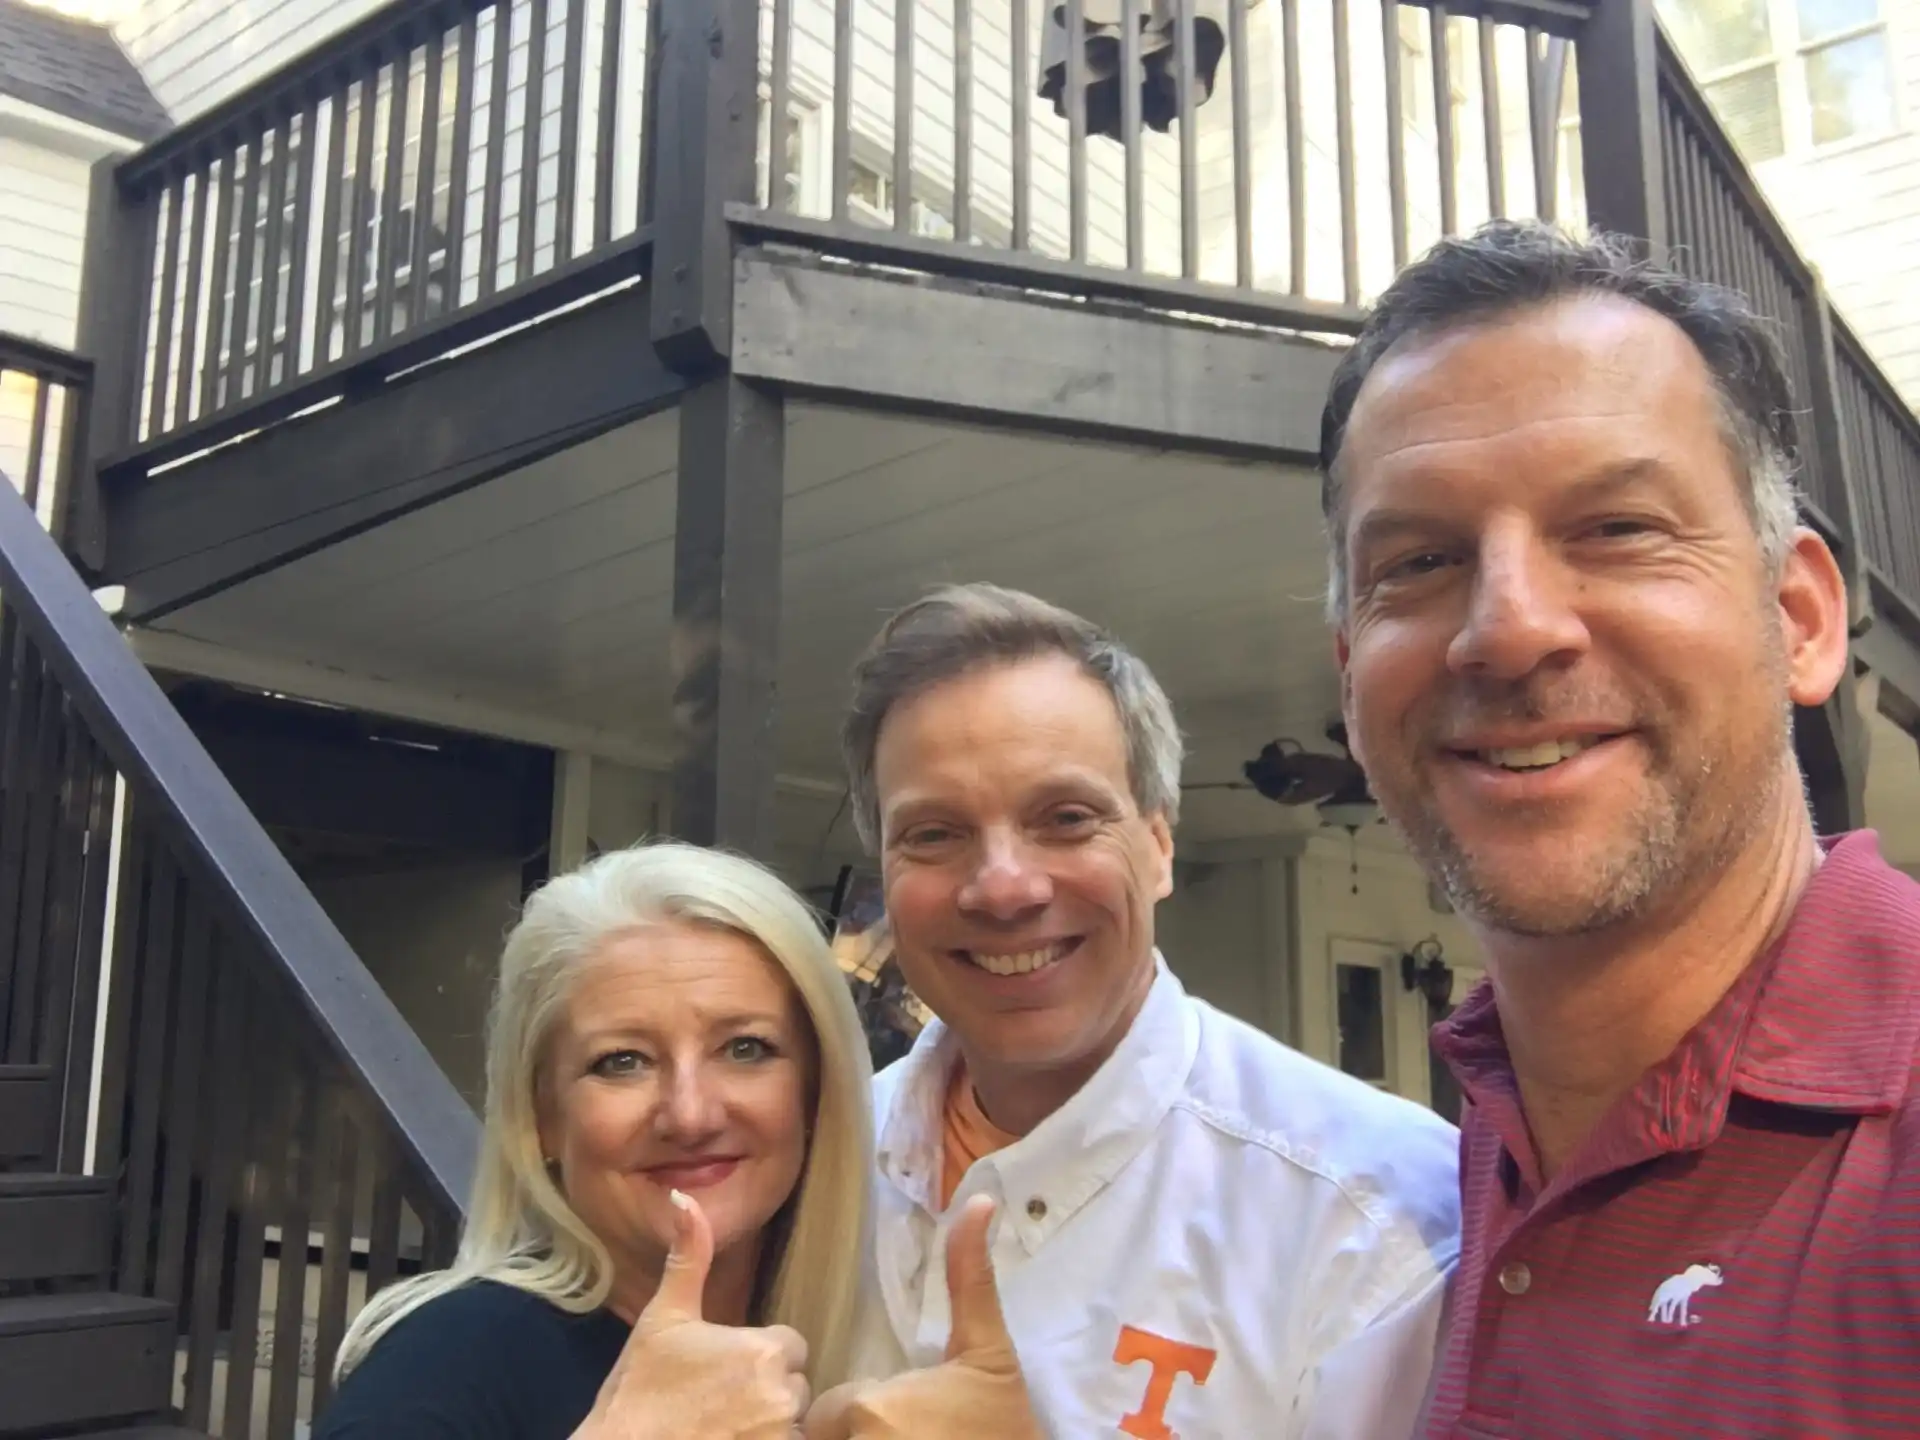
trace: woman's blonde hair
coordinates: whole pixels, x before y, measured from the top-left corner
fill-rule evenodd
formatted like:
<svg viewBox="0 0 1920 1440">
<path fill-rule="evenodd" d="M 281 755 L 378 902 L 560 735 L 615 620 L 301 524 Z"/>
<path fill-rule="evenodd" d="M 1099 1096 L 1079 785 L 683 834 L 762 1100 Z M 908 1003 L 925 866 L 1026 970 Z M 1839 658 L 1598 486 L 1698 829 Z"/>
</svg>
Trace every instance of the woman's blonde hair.
<svg viewBox="0 0 1920 1440">
<path fill-rule="evenodd" d="M 812 911 L 782 880 L 749 859 L 678 843 L 660 841 L 604 855 L 538 889 L 505 942 L 489 1032 L 486 1099 L 479 1161 L 462 1241 L 452 1267 L 388 1286 L 359 1312 L 341 1345 L 335 1375 L 344 1377 L 395 1324 L 427 1303 L 476 1279 L 511 1284 L 576 1314 L 604 1305 L 613 1280 L 609 1251 L 572 1209 L 543 1162 L 537 1127 L 537 1088 L 552 1036 L 580 967 L 611 937 L 647 925 L 678 922 L 720 927 L 754 940 L 778 962 L 796 989 L 816 1036 L 819 1063 L 809 1156 L 794 1195 L 766 1234 L 777 1252 L 762 1256 L 763 1290 L 754 1323 L 791 1325 L 809 1344 L 809 1380 L 817 1394 L 844 1379 L 868 1237 L 871 1116 L 870 1064 L 864 1035 L 845 981 Z"/>
</svg>

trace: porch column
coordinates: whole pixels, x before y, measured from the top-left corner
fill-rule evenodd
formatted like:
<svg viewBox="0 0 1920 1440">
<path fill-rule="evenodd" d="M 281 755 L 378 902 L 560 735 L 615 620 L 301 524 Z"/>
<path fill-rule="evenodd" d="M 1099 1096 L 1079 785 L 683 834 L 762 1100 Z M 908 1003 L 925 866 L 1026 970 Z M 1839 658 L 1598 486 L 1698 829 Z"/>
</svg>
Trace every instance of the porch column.
<svg viewBox="0 0 1920 1440">
<path fill-rule="evenodd" d="M 1795 752 L 1810 796 L 1817 833 L 1825 835 L 1861 828 L 1865 823 L 1866 738 L 1864 717 L 1860 713 L 1856 679 L 1851 667 L 1830 699 L 1821 707 L 1795 707 L 1793 730 Z"/>
<path fill-rule="evenodd" d="M 775 710 L 780 618 L 785 420 L 781 395 L 722 372 L 689 390 L 681 407 L 670 663 L 676 748 L 671 784 L 672 833 L 694 843 L 720 846 L 766 859 L 772 856 L 777 736 Z"/>
<path fill-rule="evenodd" d="M 1658 102 L 1657 35 L 1653 0 L 1601 0 L 1592 10 L 1576 45 L 1581 111 L 1581 138 L 1586 202 L 1590 227 L 1639 238 L 1655 262 L 1666 259 L 1667 231 Z"/>
</svg>

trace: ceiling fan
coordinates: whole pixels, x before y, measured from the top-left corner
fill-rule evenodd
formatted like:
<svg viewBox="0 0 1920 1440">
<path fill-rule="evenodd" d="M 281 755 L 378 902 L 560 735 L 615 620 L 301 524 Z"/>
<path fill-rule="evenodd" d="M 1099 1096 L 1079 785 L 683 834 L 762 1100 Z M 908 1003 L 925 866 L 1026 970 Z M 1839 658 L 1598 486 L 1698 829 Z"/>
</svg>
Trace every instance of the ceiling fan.
<svg viewBox="0 0 1920 1440">
<path fill-rule="evenodd" d="M 1300 742 L 1287 736 L 1267 743 L 1255 757 L 1242 765 L 1243 780 L 1199 783 L 1183 787 L 1183 791 L 1250 790 L 1275 803 L 1290 807 L 1315 804 L 1324 823 L 1353 831 L 1379 818 L 1379 809 L 1369 790 L 1364 772 L 1352 755 L 1344 722 L 1334 721 L 1324 731 L 1327 739 L 1341 748 L 1342 754 L 1334 755 L 1306 750 Z"/>
</svg>

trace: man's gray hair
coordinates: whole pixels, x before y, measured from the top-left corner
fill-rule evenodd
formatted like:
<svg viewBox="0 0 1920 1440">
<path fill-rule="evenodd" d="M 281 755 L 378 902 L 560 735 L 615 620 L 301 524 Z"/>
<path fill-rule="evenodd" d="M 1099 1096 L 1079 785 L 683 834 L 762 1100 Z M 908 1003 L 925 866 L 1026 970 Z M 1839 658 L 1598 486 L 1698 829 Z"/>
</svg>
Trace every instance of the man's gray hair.
<svg viewBox="0 0 1920 1440">
<path fill-rule="evenodd" d="M 1336 371 L 1321 422 L 1322 509 L 1330 533 L 1328 611 L 1336 622 L 1344 620 L 1348 601 L 1347 528 L 1341 453 L 1353 407 L 1373 367 L 1401 342 L 1468 326 L 1578 295 L 1614 295 L 1638 303 L 1671 321 L 1688 336 L 1704 360 L 1720 398 L 1726 443 L 1737 472 L 1746 482 L 1745 498 L 1765 562 L 1776 568 L 1783 560 L 1798 522 L 1797 441 L 1790 387 L 1771 325 L 1735 292 L 1644 262 L 1626 238 L 1599 234 L 1581 242 L 1550 224 L 1528 221 L 1494 221 L 1470 236 L 1444 240 L 1400 274 L 1376 302 L 1359 337 Z"/>
<path fill-rule="evenodd" d="M 1125 736 L 1132 796 L 1143 814 L 1163 816 L 1170 826 L 1178 821 L 1183 746 L 1170 702 L 1146 664 L 1099 625 L 1026 593 L 988 584 L 976 583 L 940 588 L 903 608 L 887 621 L 855 666 L 853 699 L 841 732 L 853 818 L 864 844 L 876 852 L 883 838 L 874 765 L 880 731 L 892 708 L 942 683 L 977 669 L 1055 655 L 1067 656 L 1111 695 Z"/>
</svg>

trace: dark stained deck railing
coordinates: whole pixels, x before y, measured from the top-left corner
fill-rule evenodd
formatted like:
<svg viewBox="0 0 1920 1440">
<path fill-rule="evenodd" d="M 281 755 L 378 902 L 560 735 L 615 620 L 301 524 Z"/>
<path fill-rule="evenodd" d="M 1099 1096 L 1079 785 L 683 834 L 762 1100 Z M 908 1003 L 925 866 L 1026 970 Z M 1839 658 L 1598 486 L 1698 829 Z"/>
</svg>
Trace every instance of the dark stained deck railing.
<svg viewBox="0 0 1920 1440">
<path fill-rule="evenodd" d="M 88 360 L 28 338 L 0 332 L 0 473 L 11 477 L 27 504 L 53 533 L 60 534 L 65 528 L 66 483 L 81 452 L 78 447 L 87 425 L 86 409 L 94 367 Z"/>
<path fill-rule="evenodd" d="M 44 1068 L 60 1100 L 58 1125 L 35 1164 L 117 1180 L 121 1222 L 113 1280 L 120 1291 L 174 1301 L 178 1317 L 177 1405 L 190 1426 L 232 1440 L 290 1440 L 325 1398 L 331 1361 L 348 1320 L 365 1297 L 407 1267 L 445 1263 L 455 1243 L 478 1140 L 475 1118 L 223 777 L 13 487 L 0 485 L 0 1061 Z"/>
<path fill-rule="evenodd" d="M 636 274 L 645 244 L 640 218 L 643 79 L 648 43 L 645 0 L 404 0 L 379 12 L 112 170 L 112 193 L 95 198 L 96 223 L 115 220 L 119 244 L 94 267 L 117 271 L 137 334 L 135 372 L 114 389 L 95 445 L 106 464 L 135 451 L 151 462 L 223 440 L 516 323 L 567 298 Z"/>
</svg>

